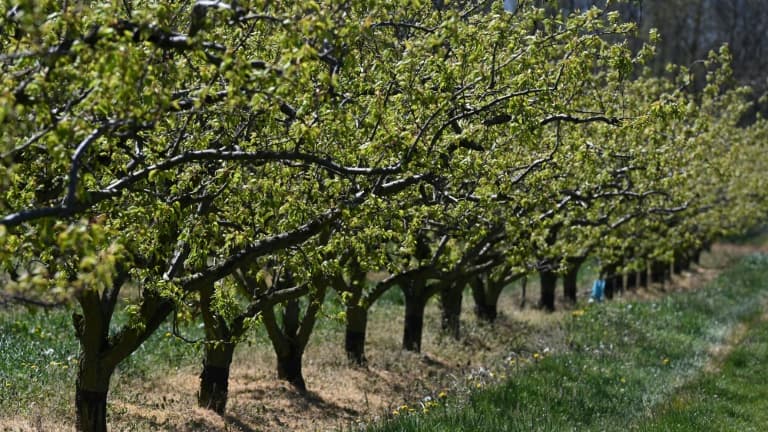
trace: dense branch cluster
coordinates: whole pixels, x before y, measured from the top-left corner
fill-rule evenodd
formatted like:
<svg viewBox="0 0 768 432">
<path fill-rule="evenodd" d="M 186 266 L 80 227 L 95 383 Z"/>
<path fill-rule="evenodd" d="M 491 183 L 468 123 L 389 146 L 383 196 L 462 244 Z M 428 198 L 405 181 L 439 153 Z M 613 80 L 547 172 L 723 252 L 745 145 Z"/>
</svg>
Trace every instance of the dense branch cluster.
<svg viewBox="0 0 768 432">
<path fill-rule="evenodd" d="M 0 280 L 7 292 L 45 297 L 55 286 L 79 303 L 74 322 L 81 349 L 77 391 L 78 424 L 81 430 L 105 430 L 108 382 L 115 369 L 175 311 L 203 321 L 206 336 L 199 404 L 224 413 L 232 352 L 253 325 L 264 325 L 275 348 L 279 375 L 304 390 L 301 358 L 324 301 L 341 301 L 346 310 L 346 351 L 352 361 L 363 364 L 368 309 L 389 289 L 401 288 L 405 298 L 404 349 L 420 350 L 424 308 L 429 298 L 440 295 L 444 329 L 458 336 L 462 291 L 471 286 L 479 317 L 493 321 L 501 289 L 515 280 L 539 272 L 542 284 L 541 308 L 555 309 L 554 281 L 564 276 L 566 298 L 576 302 L 575 273 L 589 257 L 598 258 L 609 281 L 650 268 L 685 265 L 718 236 L 739 233 L 763 221 L 767 210 L 764 150 L 768 129 L 763 119 L 744 127 L 747 89 L 733 87 L 727 47 L 705 59 L 706 84 L 694 92 L 688 69 L 672 65 L 663 77 L 653 76 L 644 65 L 653 55 L 653 45 L 632 51 L 628 42 L 635 29 L 615 14 L 594 8 L 566 16 L 526 4 L 514 13 L 466 2 L 276 2 L 238 1 L 154 2 L 151 6 L 19 1 L 0 19 Z M 114 312 L 123 306 L 132 319 L 122 329 L 109 332 Z M 128 302 L 120 292 L 124 286 L 139 286 L 140 298 Z M 389 275 L 376 283 L 367 278 L 372 271 Z"/>
</svg>

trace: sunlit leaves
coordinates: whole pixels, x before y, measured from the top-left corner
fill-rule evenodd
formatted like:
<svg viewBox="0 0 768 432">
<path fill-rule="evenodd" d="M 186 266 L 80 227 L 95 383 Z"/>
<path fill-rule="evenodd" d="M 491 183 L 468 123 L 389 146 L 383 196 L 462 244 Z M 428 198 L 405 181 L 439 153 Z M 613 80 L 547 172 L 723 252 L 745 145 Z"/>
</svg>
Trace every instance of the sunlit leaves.
<svg viewBox="0 0 768 432">
<path fill-rule="evenodd" d="M 738 122 L 747 110 L 743 89 L 731 89 L 727 48 L 690 67 L 671 67 L 666 77 L 650 77 L 642 68 L 655 49 L 651 44 L 634 53 L 627 41 L 637 28 L 596 7 L 567 17 L 525 4 L 516 14 L 502 13 L 498 3 L 489 12 L 460 10 L 459 4 L 437 11 L 430 2 L 244 2 L 199 6 L 160 1 L 131 7 L 123 2 L 104 3 L 88 8 L 51 2 L 20 2 L 15 16 L 3 21 L 0 91 L 1 212 L 61 206 L 72 195 L 83 208 L 57 222 L 33 221 L 3 233 L 6 267 L 41 257 L 58 281 L 102 282 L 117 256 L 132 261 L 134 278 L 150 288 L 181 295 L 158 285 L 181 250 L 188 250 L 179 273 L 194 274 L 232 257 L 252 243 L 296 229 L 329 209 L 343 209 L 325 237 L 276 252 L 253 265 L 289 267 L 299 283 L 324 274 L 344 273 L 351 254 L 365 271 L 401 272 L 433 259 L 444 269 L 462 262 L 464 252 L 501 226 L 507 237 L 493 246 L 515 268 L 533 270 L 544 257 L 560 263 L 567 256 L 589 253 L 616 259 L 632 248 L 642 255 L 668 256 L 671 248 L 692 245 L 713 234 L 736 231 L 765 212 L 760 142 L 766 132 L 762 121 L 745 130 Z M 272 155 L 268 157 L 182 159 L 200 150 Z M 423 179 L 395 193 L 378 194 L 381 187 L 417 175 Z M 93 130 L 116 124 L 88 146 L 81 147 Z M 217 298 L 222 311 L 234 309 L 224 287 Z M 389 168 L 387 175 L 360 175 L 360 171 Z M 73 159 L 77 151 L 83 163 L 73 176 Z"/>
</svg>

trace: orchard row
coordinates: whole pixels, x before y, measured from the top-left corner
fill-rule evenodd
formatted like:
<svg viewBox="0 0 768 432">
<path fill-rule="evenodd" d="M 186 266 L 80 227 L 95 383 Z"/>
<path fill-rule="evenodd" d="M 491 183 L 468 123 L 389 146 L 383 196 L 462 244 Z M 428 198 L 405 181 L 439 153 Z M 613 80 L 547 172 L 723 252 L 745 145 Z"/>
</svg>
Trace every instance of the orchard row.
<svg viewBox="0 0 768 432">
<path fill-rule="evenodd" d="M 106 431 L 107 394 L 113 371 L 168 319 L 202 321 L 206 335 L 199 403 L 223 414 L 233 351 L 253 326 L 265 326 L 274 347 L 279 375 L 303 390 L 302 355 L 328 293 L 335 290 L 345 307 L 346 351 L 353 362 L 364 363 L 367 311 L 389 289 L 401 289 L 405 299 L 403 349 L 419 351 L 425 304 L 440 295 L 444 330 L 458 336 L 462 292 L 470 285 L 479 317 L 493 321 L 502 288 L 519 278 L 540 274 L 542 309 L 554 310 L 556 278 L 563 275 L 566 299 L 576 302 L 575 274 L 588 257 L 599 260 L 610 289 L 621 277 L 688 265 L 702 248 L 719 236 L 738 233 L 763 221 L 766 213 L 766 122 L 746 119 L 748 89 L 733 86 L 727 47 L 689 66 L 670 66 L 664 77 L 652 76 L 644 65 L 655 55 L 652 44 L 633 52 L 627 42 L 636 30 L 615 13 L 594 9 L 564 17 L 555 10 L 524 4 L 513 13 L 468 2 L 371 1 L 297 2 L 183 2 L 97 2 L 90 7 L 55 1 L 17 1 L 0 20 L 0 274 L 5 290 L 37 298 L 72 298 L 79 306 L 73 324 L 81 348 L 76 393 L 78 428 L 84 431 Z M 130 316 L 129 323 L 116 330 L 112 319 L 118 307 Z M 370 273 L 387 275 L 372 283 Z"/>
</svg>

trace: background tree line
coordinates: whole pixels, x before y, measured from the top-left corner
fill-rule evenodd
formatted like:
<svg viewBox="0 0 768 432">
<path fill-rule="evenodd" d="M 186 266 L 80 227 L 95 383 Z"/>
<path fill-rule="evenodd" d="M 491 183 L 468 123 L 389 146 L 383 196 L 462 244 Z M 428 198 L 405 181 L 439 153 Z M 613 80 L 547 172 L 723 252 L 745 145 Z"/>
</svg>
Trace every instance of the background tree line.
<svg viewBox="0 0 768 432">
<path fill-rule="evenodd" d="M 640 30 L 638 39 L 632 43 L 636 47 L 646 41 L 650 29 L 658 29 L 662 35 L 657 45 L 657 54 L 650 64 L 657 74 L 664 73 L 668 64 L 692 65 L 705 58 L 710 50 L 717 49 L 723 44 L 728 44 L 732 52 L 732 65 L 737 83 L 750 86 L 753 90 L 751 98 L 756 104 L 745 116 L 745 121 L 753 121 L 756 112 L 760 112 L 765 116 L 768 112 L 768 102 L 759 99 L 768 92 L 768 82 L 765 71 L 768 66 L 768 12 L 763 1 L 755 0 L 636 0 L 626 2 L 614 2 L 602 0 L 559 0 L 559 6 L 564 13 L 575 10 L 585 10 L 592 6 L 607 7 L 620 11 L 624 19 L 637 23 Z M 700 76 L 702 72 L 692 67 L 694 73 Z"/>
</svg>

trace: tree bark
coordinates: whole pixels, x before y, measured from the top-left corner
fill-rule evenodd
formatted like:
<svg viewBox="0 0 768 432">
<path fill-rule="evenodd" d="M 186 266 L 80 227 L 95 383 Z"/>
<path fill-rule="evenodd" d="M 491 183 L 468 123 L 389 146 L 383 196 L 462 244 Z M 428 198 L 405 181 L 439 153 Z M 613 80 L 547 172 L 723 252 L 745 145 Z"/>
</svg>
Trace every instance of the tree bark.
<svg viewBox="0 0 768 432">
<path fill-rule="evenodd" d="M 75 334 L 79 341 L 80 349 L 76 382 L 75 406 L 76 410 L 76 430 L 83 432 L 107 432 L 107 398 L 111 377 L 117 365 L 139 345 L 131 339 L 120 337 L 127 334 L 124 328 L 112 341 L 109 336 L 109 327 L 121 286 L 127 279 L 127 272 L 121 271 L 115 275 L 112 286 L 102 292 L 92 289 L 83 289 L 76 297 L 81 306 L 82 314 L 76 313 L 72 315 Z M 151 317 L 155 311 L 152 306 L 154 297 L 145 294 L 146 302 L 141 306 L 142 318 Z M 146 321 L 145 331 L 153 331 L 160 322 Z M 163 309 L 157 319 L 162 320 L 165 316 Z"/>
<path fill-rule="evenodd" d="M 600 273 L 604 275 L 605 285 L 605 297 L 609 300 L 613 299 L 614 295 L 618 289 L 621 282 L 620 276 L 616 276 L 616 270 L 617 266 L 612 264 L 604 267 Z"/>
<path fill-rule="evenodd" d="M 124 327 L 115 335 L 109 338 L 108 332 L 112 311 L 108 306 L 104 311 L 101 306 L 111 302 L 105 299 L 100 300 L 97 293 L 85 289 L 78 299 L 83 307 L 83 315 L 73 314 L 76 335 L 80 342 L 80 354 L 76 384 L 76 429 L 81 432 L 106 432 L 107 400 L 110 379 L 117 365 L 137 349 L 157 328 L 172 310 L 172 304 L 151 294 L 145 293 L 140 311 L 143 324 L 142 328 Z M 100 304 L 93 304 L 94 300 Z"/>
<path fill-rule="evenodd" d="M 88 367 L 87 362 L 83 362 L 81 357 L 80 368 L 77 379 L 75 400 L 76 408 L 76 429 L 81 432 L 107 432 L 107 395 L 112 371 L 102 371 L 102 373 L 94 374 L 82 371 L 84 367 Z M 87 375 L 91 375 L 91 378 L 86 378 Z"/>
<path fill-rule="evenodd" d="M 540 271 L 541 293 L 539 304 L 539 307 L 549 312 L 553 312 L 555 309 L 555 298 L 557 277 L 556 273 L 548 270 Z"/>
<path fill-rule="evenodd" d="M 403 290 L 405 301 L 405 316 L 403 336 L 402 349 L 415 352 L 420 352 L 423 329 L 424 312 L 428 298 L 424 292 L 425 281 L 416 280 L 418 281 L 411 281 Z"/>
<path fill-rule="evenodd" d="M 691 268 L 692 259 L 690 253 L 691 252 L 686 252 L 683 256 L 681 264 L 681 267 L 682 271 L 689 271 Z"/>
<path fill-rule="evenodd" d="M 206 336 L 206 342 L 204 348 L 203 368 L 200 377 L 200 386 L 198 392 L 198 407 L 209 409 L 221 415 L 224 414 L 227 402 L 229 371 L 235 346 L 233 335 L 228 322 L 214 310 L 212 302 L 215 289 L 214 284 L 208 284 L 200 288 L 200 308 Z"/>
<path fill-rule="evenodd" d="M 649 270 L 647 262 L 639 273 L 639 285 L 644 288 L 648 290 L 649 284 Z"/>
<path fill-rule="evenodd" d="M 441 325 L 442 331 L 450 335 L 453 339 L 458 340 L 460 337 L 460 319 L 463 296 L 463 282 L 456 281 L 447 285 L 440 293 L 441 307 L 442 307 L 441 316 Z"/>
<path fill-rule="evenodd" d="M 475 313 L 478 319 L 489 323 L 494 322 L 498 315 L 497 307 L 498 295 L 494 299 L 489 286 L 490 282 L 486 283 L 482 277 L 475 277 L 470 282 L 473 298 L 475 302 Z"/>
<path fill-rule="evenodd" d="M 580 257 L 568 259 L 568 268 L 563 278 L 564 297 L 570 304 L 575 304 L 577 300 L 578 280 L 578 272 L 585 259 Z"/>
<path fill-rule="evenodd" d="M 302 392 L 306 392 L 306 385 L 303 378 L 302 369 L 303 348 L 294 343 L 289 343 L 288 351 L 277 355 L 277 370 L 278 378 L 288 381 L 291 384 L 298 390 Z"/>
<path fill-rule="evenodd" d="M 424 310 L 426 302 L 418 298 L 409 299 L 406 296 L 406 307 L 403 340 L 402 347 L 406 350 L 420 353 L 423 328 Z"/>
<path fill-rule="evenodd" d="M 347 306 L 346 315 L 345 342 L 345 349 L 348 359 L 353 363 L 361 366 L 366 364 L 365 351 L 365 345 L 368 315 L 368 310 L 356 303 Z"/>
<path fill-rule="evenodd" d="M 612 299 L 615 295 L 621 291 L 622 285 L 622 278 L 620 274 L 616 274 L 614 268 L 614 274 L 610 275 L 606 278 L 606 291 L 608 299 Z"/>
<path fill-rule="evenodd" d="M 637 272 L 632 271 L 632 272 L 627 273 L 626 285 L 626 289 L 632 291 L 634 291 L 637 286 L 637 281 L 638 277 Z"/>
<path fill-rule="evenodd" d="M 659 283 L 663 283 L 667 280 L 668 266 L 664 263 L 660 261 L 654 261 L 651 265 L 651 282 Z"/>
<path fill-rule="evenodd" d="M 684 269 L 685 263 L 686 258 L 684 253 L 680 251 L 676 251 L 674 254 L 673 261 L 671 268 L 672 274 L 678 275 L 681 274 Z"/>
<path fill-rule="evenodd" d="M 520 308 L 523 309 L 525 308 L 527 301 L 527 286 L 528 278 L 527 276 L 523 276 L 521 280 L 521 295 Z"/>
<path fill-rule="evenodd" d="M 564 297 L 570 304 L 575 304 L 577 300 L 577 290 L 578 286 L 577 281 L 578 268 L 574 269 L 569 269 L 563 277 L 563 283 Z"/>
<path fill-rule="evenodd" d="M 263 322 L 276 354 L 278 378 L 286 380 L 301 392 L 306 392 L 306 386 L 302 373 L 302 358 L 310 336 L 316 322 L 316 319 L 326 292 L 327 285 L 321 280 L 316 280 L 308 298 L 306 308 L 302 318 L 300 303 L 298 299 L 287 300 L 282 307 L 282 329 L 278 324 L 273 306 L 268 307 L 263 310 Z M 292 284 L 288 276 L 288 286 Z"/>
<path fill-rule="evenodd" d="M 698 265 L 696 266 L 700 265 L 702 250 L 703 249 L 696 249 L 695 252 L 694 252 L 691 260 L 693 264 Z"/>
<path fill-rule="evenodd" d="M 89 322 L 80 315 L 73 315 L 76 332 L 80 340 L 80 351 L 76 384 L 76 427 L 79 432 L 107 432 L 107 396 L 111 377 L 114 371 L 113 367 L 107 365 L 103 358 L 103 354 L 109 348 L 105 328 L 97 328 L 107 322 L 93 319 Z M 92 297 L 94 292 L 85 292 L 82 297 Z M 93 311 L 88 311 L 87 317 Z"/>
<path fill-rule="evenodd" d="M 294 326 L 291 322 L 292 314 L 289 309 L 292 309 L 292 303 L 299 303 L 294 301 L 289 301 L 285 308 L 287 310 L 283 316 L 284 329 L 279 331 L 276 335 L 270 332 L 270 338 L 275 349 L 277 365 L 277 378 L 287 381 L 291 384 L 298 390 L 302 392 L 306 391 L 306 386 L 302 372 L 302 360 L 304 348 L 297 338 L 297 331 L 291 332 L 287 330 Z M 265 325 L 269 325 L 265 319 Z"/>
<path fill-rule="evenodd" d="M 198 396 L 198 405 L 202 408 L 209 409 L 219 414 L 224 414 L 227 402 L 228 394 L 228 382 L 230 370 L 235 344 L 226 342 L 206 343 L 204 356 L 203 367 L 200 377 L 200 388 Z"/>
<path fill-rule="evenodd" d="M 295 388 L 302 392 L 306 391 L 306 385 L 302 373 L 302 360 L 304 348 L 298 339 L 297 335 L 301 326 L 300 307 L 298 300 L 290 300 L 283 306 L 283 327 L 282 340 L 283 344 L 282 349 L 276 350 L 278 378 L 285 380 L 292 384 Z"/>
</svg>

